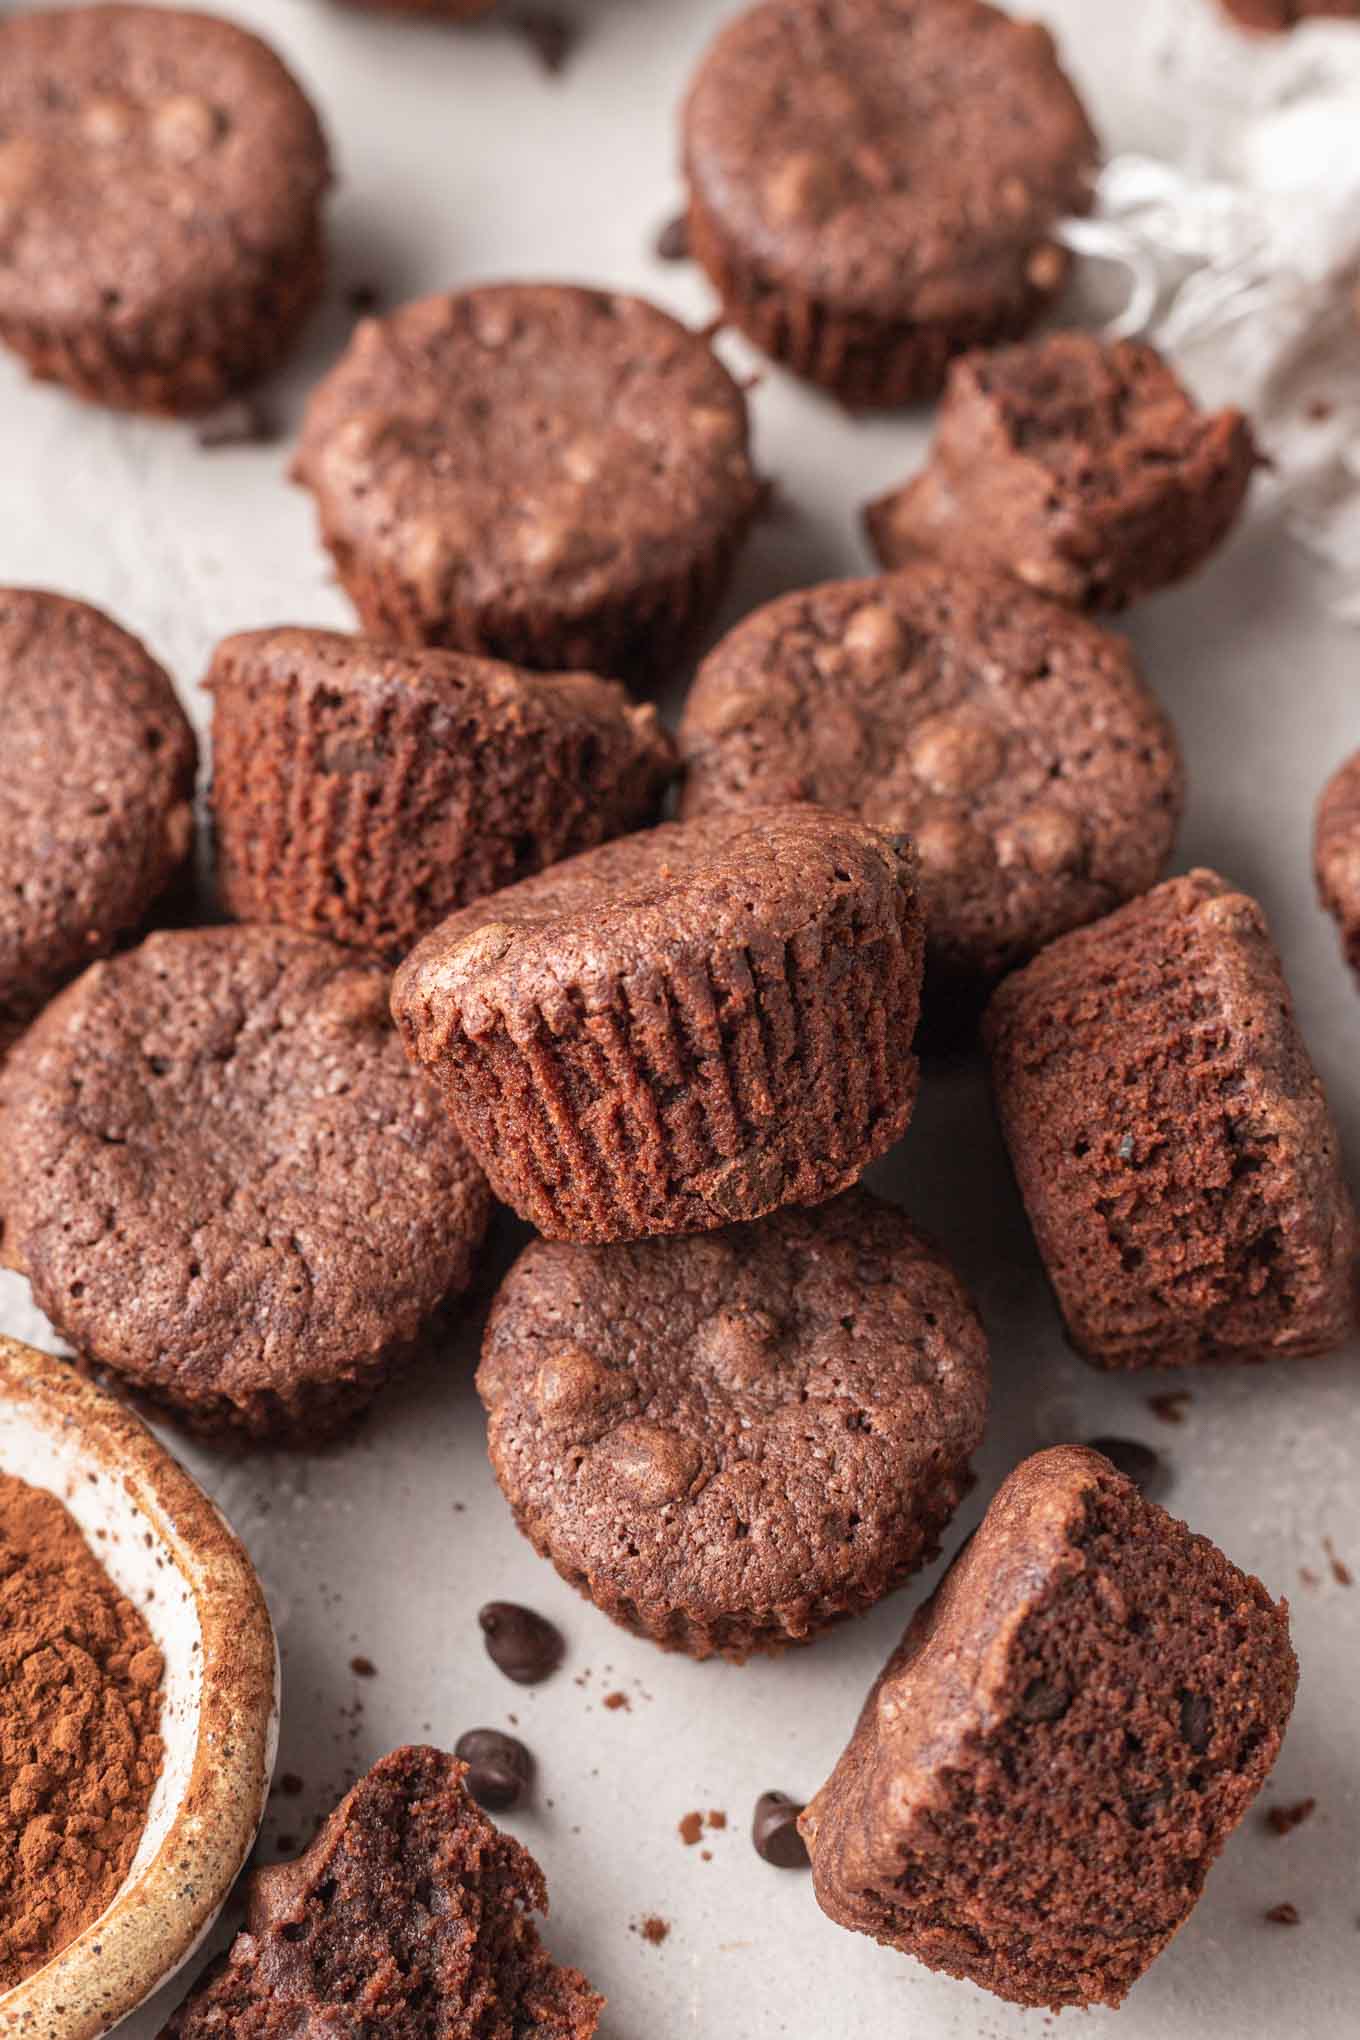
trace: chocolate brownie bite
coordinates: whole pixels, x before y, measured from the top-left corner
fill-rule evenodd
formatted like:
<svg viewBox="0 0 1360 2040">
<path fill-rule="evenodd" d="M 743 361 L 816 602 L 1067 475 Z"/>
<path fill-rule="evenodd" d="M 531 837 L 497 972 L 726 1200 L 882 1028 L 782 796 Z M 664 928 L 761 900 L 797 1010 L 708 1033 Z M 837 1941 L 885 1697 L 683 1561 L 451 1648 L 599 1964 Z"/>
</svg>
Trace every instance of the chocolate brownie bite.
<svg viewBox="0 0 1360 2040">
<path fill-rule="evenodd" d="M 341 0 L 341 4 L 369 12 L 396 13 L 454 22 L 470 20 L 486 14 L 497 4 L 497 0 Z"/>
<path fill-rule="evenodd" d="M 1072 1342 L 1087 1359 L 1107 1369 L 1203 1364 L 1323 1353 L 1343 1342 L 1351 1327 L 1355 1221 L 1328 1106 L 1297 1026 L 1290 995 L 1260 907 L 1210 871 L 1171 880 L 1093 927 L 1063 937 L 997 990 L 985 1026 L 999 1117 L 1036 1239 Z"/>
<path fill-rule="evenodd" d="M 187 861 L 192 843 L 196 743 L 170 680 L 140 642 L 93 607 L 49 592 L 0 588 L 0 1028 L 0 1052 L 59 985 L 136 928 Z"/>
<path fill-rule="evenodd" d="M 937 1554 L 939 1534 L 971 1484 L 969 1461 L 984 1432 L 988 1387 L 987 1345 L 979 1319 L 953 1270 L 896 1208 L 855 1188 L 812 1210 L 789 1208 L 754 1223 L 699 1236 L 596 1248 L 538 1242 L 525 1249 L 498 1292 L 485 1337 L 477 1387 L 488 1410 L 490 1460 L 522 1531 L 569 1583 L 625 1628 L 698 1658 L 778 1651 L 876 1603 Z"/>
<path fill-rule="evenodd" d="M 285 628 L 234 635 L 217 648 L 207 683 L 213 693 L 214 808 L 219 892 L 227 911 L 240 919 L 280 924 L 385 954 L 394 961 L 449 914 L 481 896 L 652 819 L 673 768 L 674 748 L 651 706 L 633 705 L 620 685 L 583 674 L 541 676 L 468 655 L 429 649 L 410 651 L 322 630 Z"/>
<path fill-rule="evenodd" d="M 0 339 L 24 357 L 33 373 L 100 403 L 154 412 L 191 413 L 209 409 L 267 372 L 285 353 L 320 293 L 325 268 L 321 205 L 330 177 L 326 140 L 308 99 L 275 54 L 253 34 L 207 14 L 148 6 L 96 5 L 11 14 L 0 23 Z"/>
<path fill-rule="evenodd" d="M 1360 751 L 1347 759 L 1325 786 L 1318 806 L 1315 830 L 1315 871 L 1321 902 L 1339 925 L 1346 957 L 1353 971 L 1360 975 Z"/>
<path fill-rule="evenodd" d="M 1110 611 L 1189 575 L 1219 546 L 1240 514 L 1258 458 L 1249 422 L 1238 409 L 1202 413 L 1155 348 L 1136 341 L 1109 343 L 1087 333 L 1061 332 L 992 353 L 972 352 L 951 368 L 928 465 L 912 482 L 869 506 L 864 517 L 875 552 L 884 567 L 897 567 L 923 554 L 968 567 L 990 567 L 1074 607 Z"/>
<path fill-rule="evenodd" d="M 529 1852 L 480 1813 L 463 1786 L 468 1766 L 434 1748 L 407 1746 L 384 1758 L 340 1802 L 309 1849 L 298 1860 L 257 1870 L 249 1880 L 245 1928 L 162 2029 L 161 2040 L 279 2040 L 304 2034 L 388 2035 L 398 2040 L 592 2040 L 604 2003 L 579 1971 L 556 1964 L 542 1946 L 533 1916 L 549 1909 L 543 1874 Z"/>
<path fill-rule="evenodd" d="M 832 1919 L 1013 2002 L 1034 2007 L 1117 2005 L 1192 1912 L 1216 1857 L 1273 1767 L 1292 1708 L 1298 1673 L 1284 1605 L 1087 1448 L 1062 1446 L 1030 1457 L 1001 1486 L 981 1526 L 917 1616 L 870 1694 L 848 1749 L 802 1818 L 819 1902 Z"/>
<path fill-rule="evenodd" d="M 919 401 L 936 393 L 953 354 L 1024 333 L 1066 279 L 1069 259 L 1053 231 L 1064 216 L 1088 210 L 1098 155 L 1096 138 L 1045 29 L 973 0 L 764 0 L 722 30 L 700 66 L 683 112 L 683 159 L 689 187 L 689 244 L 718 291 L 726 317 L 773 357 L 857 407 Z"/>
<path fill-rule="evenodd" d="M 423 941 L 395 974 L 392 1006 L 412 1060 L 436 1078 L 450 1112 L 500 1197 L 549 1238 L 589 1243 L 704 1231 L 795 1203 L 815 1203 L 850 1185 L 906 1128 L 919 1078 L 913 1048 L 922 961 L 922 916 L 911 850 L 876 829 L 810 808 L 783 808 L 670 825 L 604 845 L 461 911 Z"/>
<path fill-rule="evenodd" d="M 294 473 L 316 497 L 322 537 L 367 630 L 406 645 L 433 644 L 486 654 L 545 671 L 578 667 L 640 682 L 659 679 L 716 600 L 758 504 L 744 397 L 705 339 L 639 298 L 553 284 L 506 284 L 423 300 L 359 325 L 346 354 L 312 395 Z"/>
<path fill-rule="evenodd" d="M 1176 739 L 1124 640 L 1002 580 L 923 561 L 890 577 L 827 584 L 783 596 L 739 623 L 702 665 L 685 707 L 679 742 L 687 770 L 682 813 L 709 816 L 776 801 L 811 800 L 911 836 L 919 855 L 927 931 L 926 1020 L 938 1038 L 973 1023 L 989 985 L 1056 935 L 1101 915 L 1156 882 L 1169 857 L 1182 804 L 1182 775 Z"/>
<path fill-rule="evenodd" d="M 1317 19 L 1360 20 L 1360 0 L 1220 0 L 1223 7 L 1237 22 L 1249 28 L 1266 32 L 1286 32 L 1306 21 Z"/>
<path fill-rule="evenodd" d="M 198 1429 L 310 1439 L 346 1420 L 405 1359 L 439 1307 L 466 1289 L 489 1214 L 488 1189 L 424 1079 L 410 1068 L 388 1019 L 386 970 L 332 945 L 277 929 L 221 927 L 158 934 L 116 960 L 94 965 L 31 1026 L 0 1072 L 0 1214 L 5 1261 L 29 1278 L 37 1304 L 82 1357 L 110 1368 Z"/>
</svg>

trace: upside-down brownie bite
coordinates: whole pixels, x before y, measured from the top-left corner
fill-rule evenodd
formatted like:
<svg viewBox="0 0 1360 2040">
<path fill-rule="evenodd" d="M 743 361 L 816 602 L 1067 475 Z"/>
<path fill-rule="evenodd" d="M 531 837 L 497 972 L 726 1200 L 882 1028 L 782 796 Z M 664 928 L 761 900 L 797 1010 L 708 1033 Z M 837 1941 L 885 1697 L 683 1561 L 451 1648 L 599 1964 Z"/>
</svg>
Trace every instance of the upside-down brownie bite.
<svg viewBox="0 0 1360 2040">
<path fill-rule="evenodd" d="M 927 947 L 926 1019 L 936 1041 L 971 1027 L 990 984 L 1058 934 L 1101 915 L 1157 881 L 1171 853 L 1182 800 L 1182 771 L 1175 736 L 1123 639 L 1001 579 L 923 561 L 881 579 L 830 583 L 782 596 L 739 623 L 704 661 L 686 703 L 680 732 L 686 816 L 713 815 L 776 801 L 809 800 L 911 836 L 920 858 Z"/>
<path fill-rule="evenodd" d="M 1045 29 L 975 0 L 764 0 L 723 27 L 700 65 L 683 110 L 683 148 L 690 247 L 719 292 L 724 314 L 766 352 L 854 406 L 900 405 L 935 395 L 954 354 L 1023 334 L 1064 283 L 1069 260 L 1054 230 L 1066 216 L 1089 209 L 1099 144 Z"/>
<path fill-rule="evenodd" d="M 1352 1324 L 1355 1221 L 1329 1108 L 1301 1035 L 1261 907 L 1210 871 L 1172 880 L 1090 928 L 1063 937 L 998 988 L 984 1023 L 998 1113 L 1031 1224 L 1071 1340 L 1085 1357 L 1105 1369 L 1187 1365 L 1323 1353 L 1343 1342 Z"/>
<path fill-rule="evenodd" d="M 226 927 L 159 933 L 117 959 L 95 964 L 49 1006 L 13 1049 L 0 1076 L 0 1234 L 5 1261 L 29 1278 L 37 1304 L 81 1356 L 114 1371 L 200 1429 L 309 1439 L 345 1421 L 409 1355 L 439 1308 L 466 1289 L 489 1214 L 488 1188 L 426 1081 L 410 1067 L 388 1018 L 386 969 L 334 945 L 274 928 Z"/>
<path fill-rule="evenodd" d="M 462 910 L 427 937 L 396 971 L 392 1006 L 412 1060 L 436 1079 L 455 1122 L 501 1197 L 548 1237 L 588 1243 L 708 1230 L 795 1203 L 815 1203 L 846 1187 L 906 1129 L 919 1077 L 913 1049 L 922 962 L 922 916 L 910 846 L 852 819 L 797 806 L 667 825 L 604 845 Z"/>
<path fill-rule="evenodd" d="M 237 25 L 197 11 L 115 3 L 10 13 L 0 23 L 0 340 L 18 352 L 35 374 L 103 404 L 156 412 L 201 413 L 265 374 L 287 351 L 322 290 L 325 262 L 321 206 L 330 178 L 328 150 L 318 118 L 295 79 L 266 44 Z"/>
<path fill-rule="evenodd" d="M 0 1013 L 0 1052 L 59 985 L 137 928 L 183 867 L 192 847 L 196 743 L 170 679 L 138 640 L 91 606 L 49 592 L 0 588 Z"/>
<path fill-rule="evenodd" d="M 486 1331 L 477 1385 L 488 1411 L 490 1460 L 522 1531 L 567 1580 L 618 1623 L 670 1649 L 739 1659 L 809 1640 L 833 1621 L 868 1608 L 935 1556 L 940 1532 L 970 1485 L 969 1459 L 981 1440 L 987 1408 L 987 1345 L 978 1317 L 952 1268 L 895 1207 L 855 1188 L 811 1210 L 791 1206 L 755 1223 L 697 1236 L 592 1248 L 539 1241 L 524 1250 L 500 1288 Z"/>
<path fill-rule="evenodd" d="M 321 535 L 367 630 L 407 645 L 432 644 L 481 653 L 542 670 L 583 669 L 650 684 L 660 679 L 718 595 L 759 502 L 744 395 L 702 336 L 638 297 L 561 285 L 516 282 L 428 298 L 359 324 L 346 354 L 312 394 L 294 472 L 316 498 Z"/>
<path fill-rule="evenodd" d="M 878 559 L 891 569 L 925 554 L 965 567 L 990 567 L 1074 607 L 1111 612 L 1190 574 L 1219 546 L 1238 518 L 1259 459 L 1249 423 L 1241 410 L 1201 411 L 1157 350 L 1138 341 L 1104 342 L 1092 333 L 1058 332 L 1002 350 L 970 353 L 951 368 L 928 462 L 911 482 L 867 507 L 866 524 Z"/>
<path fill-rule="evenodd" d="M 317 629 L 283 628 L 231 636 L 216 651 L 207 683 L 213 692 L 213 791 L 219 892 L 226 910 L 242 921 L 274 922 L 397 958 L 455 909 L 652 818 L 673 767 L 674 748 L 651 705 L 634 705 L 620 685 L 584 674 L 538 675 L 466 654 L 400 648 Z"/>
<path fill-rule="evenodd" d="M 249 1881 L 245 1927 L 162 2029 L 161 2040 L 295 2040 L 303 2034 L 370 2035 L 412 2040 L 592 2040 L 604 2002 L 578 1970 L 556 1964 L 542 1945 L 533 1916 L 549 1909 L 543 1872 L 525 1849 L 483 1815 L 465 1791 L 466 1764 L 431 1747 L 406 1747 L 382 1759 L 349 1791 L 301 1858 L 255 1871 Z"/>
<path fill-rule="evenodd" d="M 1035 1454 L 1012 1473 L 871 1691 L 849 1747 L 802 1817 L 819 1902 L 831 1918 L 1023 2006 L 1116 2006 L 1192 1912 L 1213 1863 L 1272 1768 L 1291 1712 L 1298 1675 L 1285 1604 L 1154 1503 L 1096 1452 L 1067 1445 Z"/>
</svg>

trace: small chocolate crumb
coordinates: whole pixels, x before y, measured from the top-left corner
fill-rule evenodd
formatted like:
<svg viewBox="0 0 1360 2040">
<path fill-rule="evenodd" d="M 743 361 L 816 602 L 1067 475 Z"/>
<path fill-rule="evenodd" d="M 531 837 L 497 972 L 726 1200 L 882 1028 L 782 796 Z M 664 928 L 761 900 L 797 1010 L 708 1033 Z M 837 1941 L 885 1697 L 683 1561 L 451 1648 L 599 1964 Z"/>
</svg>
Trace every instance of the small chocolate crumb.
<svg viewBox="0 0 1360 2040">
<path fill-rule="evenodd" d="M 549 1677 L 560 1665 L 565 1653 L 565 1643 L 561 1634 L 551 1622 L 534 1611 L 517 1604 L 492 1601 L 479 1610 L 478 1620 L 483 1632 L 488 1654 L 505 1676 L 520 1684 L 533 1685 Z"/>
<path fill-rule="evenodd" d="M 637 1930 L 649 1944 L 659 1946 L 669 1937 L 670 1925 L 665 1919 L 655 1915 L 648 1915 L 642 1919 Z"/>
<path fill-rule="evenodd" d="M 507 17 L 509 26 L 519 34 L 537 59 L 546 75 L 556 76 L 562 73 L 574 52 L 579 36 L 579 28 L 575 21 L 554 9 L 533 6 L 520 8 Z"/>
<path fill-rule="evenodd" d="M 376 285 L 370 282 L 358 282 L 351 286 L 346 294 L 346 301 L 350 310 L 358 316 L 369 316 L 378 310 L 383 301 L 382 293 Z M 461 1508 L 461 1504 L 455 1503 L 455 1508 Z"/>
<path fill-rule="evenodd" d="M 1288 1806 L 1276 1806 L 1267 1810 L 1264 1823 L 1278 1836 L 1284 1836 L 1307 1820 L 1315 1811 L 1317 1803 L 1315 1797 L 1307 1797 Z"/>
<path fill-rule="evenodd" d="M 1335 414 L 1335 405 L 1328 399 L 1318 396 L 1309 402 L 1306 412 L 1307 418 L 1313 423 L 1325 423 L 1330 421 Z"/>
<path fill-rule="evenodd" d="M 1194 1398 L 1189 1390 L 1174 1390 L 1147 1397 L 1148 1406 L 1161 1422 L 1178 1425 L 1184 1422 L 1184 1412 Z"/>
<path fill-rule="evenodd" d="M 631 1711 L 631 1703 L 627 1693 L 617 1690 L 604 1695 L 602 1703 L 605 1708 L 611 1711 Z"/>
<path fill-rule="evenodd" d="M 285 1796 L 293 1797 L 301 1795 L 304 1789 L 304 1781 L 299 1775 L 291 1772 L 285 1772 L 278 1777 L 275 1784 L 275 1789 Z"/>
<path fill-rule="evenodd" d="M 678 1832 L 685 1846 L 692 1846 L 700 1840 L 703 1828 L 703 1814 L 698 1811 L 691 1811 L 683 1816 L 678 1824 Z"/>
<path fill-rule="evenodd" d="M 533 1758 L 527 1747 L 516 1738 L 494 1729 L 481 1728 L 464 1732 L 455 1745 L 455 1755 L 468 1764 L 467 1789 L 475 1801 L 488 1811 L 506 1811 L 519 1804 L 529 1787 L 533 1773 Z"/>
<path fill-rule="evenodd" d="M 1299 1566 L 1299 1576 L 1301 1584 L 1310 1589 L 1315 1588 L 1321 1584 L 1320 1574 L 1308 1566 Z"/>
<path fill-rule="evenodd" d="M 1272 1923 L 1287 1926 L 1294 1926 L 1300 1923 L 1301 1916 L 1296 1906 L 1289 1902 L 1283 1902 L 1267 1910 L 1264 1916 L 1266 1920 Z"/>
<path fill-rule="evenodd" d="M 728 1824 L 726 1811 L 710 1809 L 707 1815 L 707 1824 L 710 1830 L 725 1830 Z"/>
<path fill-rule="evenodd" d="M 682 212 L 667 222 L 657 234 L 654 245 L 654 252 L 659 260 L 667 262 L 681 262 L 689 259 L 690 251 L 687 215 Z"/>
<path fill-rule="evenodd" d="M 363 1655 L 356 1655 L 350 1659 L 350 1670 L 356 1677 L 367 1678 L 377 1677 L 377 1667 L 371 1659 Z"/>
<path fill-rule="evenodd" d="M 1337 1555 L 1331 1537 L 1324 1537 L 1323 1547 L 1328 1559 L 1334 1581 L 1345 1588 L 1354 1585 L 1354 1576 L 1349 1566 Z"/>
<path fill-rule="evenodd" d="M 268 445 L 275 443 L 280 436 L 278 427 L 258 398 L 248 397 L 232 400 L 198 420 L 195 429 L 196 444 L 203 450 L 216 450 L 237 447 Z"/>
<path fill-rule="evenodd" d="M 1139 1441 L 1117 1437 L 1101 1436 L 1088 1441 L 1090 1448 L 1102 1454 L 1145 1495 L 1161 1487 L 1164 1469 L 1163 1461 L 1155 1450 Z"/>
<path fill-rule="evenodd" d="M 804 1807 L 780 1791 L 766 1791 L 756 1800 L 751 1831 L 753 1846 L 763 1861 L 782 1869 L 807 1868 L 810 1861 L 806 1845 L 796 1825 Z"/>
</svg>

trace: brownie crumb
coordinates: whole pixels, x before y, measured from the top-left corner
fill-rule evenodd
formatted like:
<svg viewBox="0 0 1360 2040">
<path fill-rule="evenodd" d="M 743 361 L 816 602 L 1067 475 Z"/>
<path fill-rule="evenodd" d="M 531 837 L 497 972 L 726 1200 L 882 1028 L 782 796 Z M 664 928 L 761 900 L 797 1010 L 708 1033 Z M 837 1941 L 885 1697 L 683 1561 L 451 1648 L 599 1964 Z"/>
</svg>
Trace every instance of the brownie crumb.
<svg viewBox="0 0 1360 2040">
<path fill-rule="evenodd" d="M 1264 1916 L 1268 1922 L 1284 1926 L 1294 1926 L 1300 1923 L 1301 1916 L 1296 1906 L 1289 1902 L 1283 1902 L 1267 1910 Z"/>
<path fill-rule="evenodd" d="M 687 215 L 682 212 L 667 222 L 659 231 L 654 242 L 654 251 L 657 258 L 665 262 L 681 262 L 689 259 L 690 251 Z"/>
<path fill-rule="evenodd" d="M 703 1814 L 698 1811 L 691 1811 L 682 1817 L 678 1824 L 678 1832 L 685 1846 L 692 1846 L 700 1840 L 703 1828 Z"/>
<path fill-rule="evenodd" d="M 728 1824 L 726 1812 L 722 1810 L 716 1810 L 710 1809 L 707 1815 L 707 1824 L 710 1830 L 725 1830 Z"/>
<path fill-rule="evenodd" d="M 374 1678 L 377 1674 L 377 1667 L 371 1659 L 361 1654 L 350 1658 L 350 1670 L 356 1677 L 367 1678 Z"/>
<path fill-rule="evenodd" d="M 1310 1796 L 1288 1806 L 1276 1806 L 1267 1810 L 1264 1823 L 1278 1836 L 1284 1836 L 1311 1817 L 1316 1808 L 1316 1799 Z"/>
<path fill-rule="evenodd" d="M 579 38 L 579 27 L 573 20 L 554 9 L 539 7 L 523 7 L 508 16 L 509 26 L 522 38 L 538 61 L 545 74 L 554 78 L 562 73 L 573 55 Z"/>
<path fill-rule="evenodd" d="M 238 447 L 271 445 L 278 442 L 280 433 L 276 422 L 258 399 L 247 397 L 232 400 L 200 419 L 195 426 L 195 441 L 201 449 L 210 451 Z"/>
<path fill-rule="evenodd" d="M 1311 400 L 1307 407 L 1306 414 L 1308 421 L 1319 424 L 1329 422 L 1335 414 L 1335 406 L 1329 399 L 1319 397 Z"/>
<path fill-rule="evenodd" d="M 301 1795 L 304 1789 L 304 1780 L 297 1774 L 290 1772 L 285 1772 L 278 1777 L 275 1787 L 276 1791 L 285 1796 L 294 1797 Z"/>
<path fill-rule="evenodd" d="M 669 1923 L 664 1919 L 655 1915 L 648 1915 L 642 1919 L 636 1931 L 640 1932 L 642 1938 L 652 1945 L 659 1946 L 667 1939 L 671 1931 Z"/>
<path fill-rule="evenodd" d="M 383 303 L 383 294 L 377 286 L 369 282 L 358 282 L 350 287 L 346 294 L 346 302 L 349 309 L 357 316 L 369 316 L 376 312 Z"/>
<path fill-rule="evenodd" d="M 1331 1538 L 1327 1537 L 1323 1539 L 1323 1547 L 1328 1559 L 1333 1579 L 1338 1584 L 1344 1587 L 1351 1587 L 1354 1583 L 1354 1576 L 1349 1566 L 1337 1555 Z"/>
<path fill-rule="evenodd" d="M 620 1690 L 615 1690 L 605 1695 L 602 1704 L 611 1711 L 631 1711 L 631 1702 L 627 1694 Z"/>
<path fill-rule="evenodd" d="M 1186 1390 L 1174 1390 L 1151 1396 L 1147 1399 L 1149 1408 L 1158 1419 L 1165 1423 L 1178 1425 L 1184 1422 L 1186 1409 L 1193 1400 L 1191 1392 Z"/>
</svg>

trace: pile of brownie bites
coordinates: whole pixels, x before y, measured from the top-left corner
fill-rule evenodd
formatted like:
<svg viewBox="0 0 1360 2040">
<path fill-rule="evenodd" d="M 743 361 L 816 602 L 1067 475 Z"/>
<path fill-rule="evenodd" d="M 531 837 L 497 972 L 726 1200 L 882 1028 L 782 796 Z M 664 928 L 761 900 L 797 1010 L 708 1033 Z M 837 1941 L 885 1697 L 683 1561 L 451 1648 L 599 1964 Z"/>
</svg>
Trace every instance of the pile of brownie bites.
<svg viewBox="0 0 1360 2040">
<path fill-rule="evenodd" d="M 533 1546 L 614 1621 L 694 1657 L 782 1650 L 877 1602 L 936 1555 L 985 1427 L 989 1359 L 979 1316 L 939 1250 L 856 1180 L 909 1126 L 925 1052 L 983 1041 L 1013 1165 L 1069 1337 L 1097 1368 L 1194 1365 L 1325 1352 L 1348 1334 L 1354 1223 L 1329 1116 L 1260 907 L 1210 870 L 1163 882 L 1184 792 L 1175 732 L 1106 613 L 1193 570 L 1234 524 L 1259 456 L 1243 416 L 1202 414 L 1151 347 L 1067 331 L 1026 338 L 1067 278 L 1059 222 L 1090 205 L 1098 142 L 1045 32 L 973 0 L 765 0 L 729 24 L 703 59 L 682 113 L 690 243 L 732 324 L 790 369 L 859 408 L 941 397 L 928 465 L 866 517 L 883 576 L 791 591 L 737 625 L 699 665 L 676 738 L 636 699 L 683 662 L 761 505 L 743 394 L 702 336 L 636 298 L 543 282 L 462 289 L 364 319 L 310 400 L 294 465 L 367 636 L 277 626 L 229 638 L 211 662 L 218 924 L 184 926 L 197 748 L 169 679 L 136 639 L 78 600 L 1 592 L 0 1191 L 4 1255 L 71 1347 L 199 1430 L 309 1443 L 353 1416 L 469 1287 L 495 1198 L 537 1228 L 492 1303 L 479 1376 L 496 1478 Z M 1297 1678 L 1284 1607 L 1099 1453 L 1073 1444 L 1025 1460 L 910 1627 L 799 1828 L 828 1914 L 1022 2005 L 1116 2004 L 1181 1924 L 1279 1750 Z M 0 25 L 0 338 L 89 400 L 177 414 L 212 409 L 279 360 L 323 286 L 327 144 L 301 89 L 258 39 L 210 17 L 116 5 L 9 14 Z M 247 1930 L 166 2029 L 177 2035 L 300 2031 L 589 2036 L 602 2001 L 537 1942 L 538 1868 L 470 1803 L 459 1760 L 409 1748 L 363 1779 L 301 1862 L 258 1876 Z M 1318 877 L 1360 968 L 1360 756 L 1322 801 Z M 794 1809 L 764 1808 L 766 1853 L 797 1860 Z"/>
</svg>

